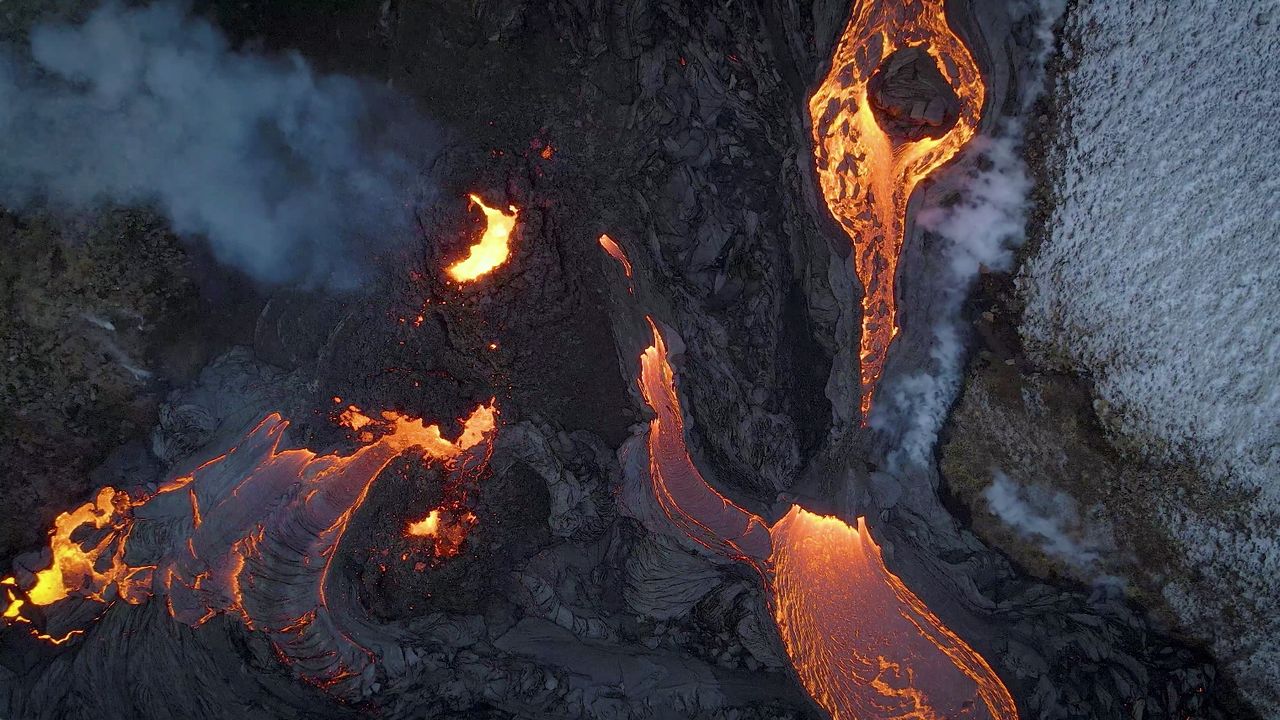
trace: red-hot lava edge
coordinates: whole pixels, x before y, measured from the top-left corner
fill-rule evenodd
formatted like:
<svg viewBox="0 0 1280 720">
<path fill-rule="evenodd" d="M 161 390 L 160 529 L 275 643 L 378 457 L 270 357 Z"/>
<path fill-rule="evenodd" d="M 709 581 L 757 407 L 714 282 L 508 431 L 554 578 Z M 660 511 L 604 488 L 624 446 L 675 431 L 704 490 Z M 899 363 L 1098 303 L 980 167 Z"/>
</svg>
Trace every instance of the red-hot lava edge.
<svg viewBox="0 0 1280 720">
<path fill-rule="evenodd" d="M 861 411 L 865 422 L 892 341 L 897 334 L 896 275 L 902 248 L 907 202 L 918 183 L 953 157 L 975 135 L 985 95 L 983 80 L 967 48 L 947 25 L 943 0 L 886 1 L 882 0 L 855 0 L 853 12 L 834 54 L 830 70 L 809 101 L 816 171 L 827 205 L 854 245 L 856 271 L 864 289 L 862 331 L 860 347 Z M 899 142 L 879 126 L 868 101 L 868 83 L 879 64 L 897 49 L 924 46 L 960 99 L 960 114 L 955 126 L 942 137 Z"/>
<path fill-rule="evenodd" d="M 457 440 L 445 440 L 438 426 L 391 411 L 372 418 L 351 407 L 340 417 L 365 443 L 349 455 L 319 455 L 307 449 L 278 449 L 288 423 L 277 414 L 268 415 L 233 449 L 149 494 L 103 488 L 93 501 L 58 516 L 50 536 L 50 565 L 41 570 L 0 580 L 6 606 L 2 616 L 8 624 L 24 626 L 41 639 L 60 644 L 81 633 L 119 600 L 134 605 L 153 597 L 163 602 L 174 619 L 196 627 L 222 612 L 240 618 L 247 627 L 264 633 L 285 662 L 303 679 L 329 689 L 359 678 L 377 660 L 343 630 L 341 620 L 331 613 L 326 596 L 331 563 L 353 514 L 362 504 L 374 480 L 393 459 L 407 451 L 444 464 L 450 472 L 472 472 L 488 459 L 496 426 L 497 408 L 491 403 L 478 406 L 465 420 Z"/>
<path fill-rule="evenodd" d="M 773 611 L 785 648 L 801 681 L 814 700 L 838 720 L 937 719 L 961 717 L 1015 720 L 1018 716 L 1014 702 L 1000 679 L 982 657 L 940 621 L 884 564 L 880 550 L 860 517 L 856 529 L 837 518 L 818 515 L 795 506 L 771 528 L 759 517 L 734 504 L 705 482 L 687 452 L 679 399 L 662 335 L 650 320 L 654 343 L 641 354 L 640 390 L 655 416 L 650 422 L 648 445 L 654 494 L 667 519 L 701 547 L 754 564 L 761 571 L 772 594 Z"/>
</svg>

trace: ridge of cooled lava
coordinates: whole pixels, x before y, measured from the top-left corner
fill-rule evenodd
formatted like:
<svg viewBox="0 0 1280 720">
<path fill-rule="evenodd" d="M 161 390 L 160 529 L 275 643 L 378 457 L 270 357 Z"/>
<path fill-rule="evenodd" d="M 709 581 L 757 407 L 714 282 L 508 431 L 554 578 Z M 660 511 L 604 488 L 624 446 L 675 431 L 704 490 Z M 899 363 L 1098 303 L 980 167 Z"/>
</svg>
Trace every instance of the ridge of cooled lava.
<svg viewBox="0 0 1280 720">
<path fill-rule="evenodd" d="M 338 694 L 358 698 L 370 683 L 377 652 L 367 645 L 364 620 L 349 616 L 350 599 L 332 606 L 330 594 L 348 592 L 330 578 L 330 565 L 353 514 L 361 507 L 374 481 L 396 456 L 413 450 L 423 461 L 437 461 L 456 473 L 486 459 L 496 425 L 496 406 L 480 405 L 465 419 L 458 439 L 446 441 L 438 427 L 390 410 L 372 418 L 351 407 L 340 416 L 343 423 L 362 434 L 364 444 L 350 454 L 318 454 L 306 449 L 279 448 L 289 423 L 278 414 L 268 415 L 230 450 L 165 483 L 153 494 L 102 489 L 94 501 L 59 516 L 50 535 L 51 565 L 24 578 L 8 577 L 1 580 L 8 604 L 3 614 L 6 623 L 26 625 L 36 637 L 59 645 L 81 634 L 119 600 L 134 606 L 155 595 L 174 619 L 196 628 L 220 613 L 237 616 L 247 627 L 267 635 L 280 658 L 301 678 Z"/>
</svg>

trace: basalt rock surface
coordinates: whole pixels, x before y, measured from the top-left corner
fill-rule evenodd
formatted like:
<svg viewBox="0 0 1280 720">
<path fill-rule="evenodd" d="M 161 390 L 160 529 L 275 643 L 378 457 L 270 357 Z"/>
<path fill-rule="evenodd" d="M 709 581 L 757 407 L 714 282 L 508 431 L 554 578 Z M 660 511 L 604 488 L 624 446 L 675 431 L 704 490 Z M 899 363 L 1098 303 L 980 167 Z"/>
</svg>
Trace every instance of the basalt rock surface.
<svg viewBox="0 0 1280 720">
<path fill-rule="evenodd" d="M 348 403 L 439 420 L 447 438 L 470 407 L 493 398 L 502 413 L 492 455 L 469 500 L 478 520 L 456 558 L 432 558 L 402 528 L 442 498 L 445 474 L 401 458 L 374 483 L 329 561 L 341 629 L 378 656 L 335 690 L 302 683 L 263 633 L 223 613 L 194 628 L 172 619 L 159 602 L 114 606 L 75 641 L 54 647 L 18 633 L 0 643 L 0 713 L 19 718 L 258 717 L 374 717 L 807 718 L 819 715 L 789 667 L 757 574 L 739 565 L 683 546 L 664 525 L 645 481 L 645 408 L 636 386 L 639 354 L 651 338 L 646 315 L 662 325 L 675 349 L 692 456 L 706 478 L 738 503 L 774 521 L 790 500 L 850 519 L 865 514 L 892 570 L 996 668 L 1027 718 L 1220 717 L 1213 665 L 1113 596 L 1033 580 L 959 524 L 939 500 L 933 465 L 903 469 L 890 463 L 892 441 L 862 428 L 857 416 L 859 296 L 847 239 L 829 216 L 812 175 L 805 105 L 849 14 L 848 2 L 734 4 L 624 0 L 403 3 L 394 1 L 318 10 L 291 4 L 223 24 L 267 47 L 295 44 L 325 67 L 364 71 L 413 97 L 447 129 L 447 149 L 423 174 L 441 187 L 439 204 L 421 209 L 422 246 L 387 260 L 383 279 L 357 294 L 312 298 L 280 290 L 253 319 L 252 345 L 222 355 L 160 407 L 144 473 L 122 462 L 109 477 L 122 485 L 158 483 L 217 454 L 243 435 L 246 424 L 274 410 L 292 421 L 284 446 L 350 452 L 353 440 L 330 420 Z M 1033 50 L 1029 32 L 1002 2 L 951 3 L 952 22 L 984 69 L 992 121 L 1014 103 Z M 449 285 L 439 269 L 461 251 L 467 191 L 521 211 L 509 263 L 475 285 Z M 921 127 L 934 128 L 936 90 L 914 61 L 887 74 L 881 96 L 894 108 L 931 88 Z M 907 372 L 929 354 L 929 338 L 905 312 L 897 372 Z M 904 274 L 929 267 L 928 237 L 913 229 Z M 604 231 L 619 242 L 634 268 L 630 278 L 595 243 Z M 903 307 L 928 308 L 929 288 L 916 283 L 904 290 Z"/>
<path fill-rule="evenodd" d="M 954 91 L 946 81 L 925 46 L 918 45 L 897 50 L 882 61 L 881 65 L 872 76 L 868 85 L 869 100 L 877 119 L 890 135 L 896 138 L 914 141 L 927 137 L 941 137 L 953 126 L 959 116 L 959 100 Z"/>
</svg>

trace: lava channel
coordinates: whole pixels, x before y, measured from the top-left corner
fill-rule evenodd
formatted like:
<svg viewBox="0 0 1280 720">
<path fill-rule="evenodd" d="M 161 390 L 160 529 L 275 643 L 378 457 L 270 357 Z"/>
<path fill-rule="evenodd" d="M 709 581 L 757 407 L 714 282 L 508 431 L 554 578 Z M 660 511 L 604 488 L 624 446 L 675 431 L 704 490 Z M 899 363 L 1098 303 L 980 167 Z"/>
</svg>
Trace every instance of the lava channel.
<svg viewBox="0 0 1280 720">
<path fill-rule="evenodd" d="M 829 71 L 809 102 L 815 162 L 820 186 L 829 209 L 854 244 L 856 271 L 864 290 L 860 353 L 861 409 L 864 425 L 891 343 L 898 331 L 896 305 L 896 274 L 903 243 L 906 207 L 916 184 L 949 160 L 975 135 L 985 94 L 983 79 L 967 48 L 947 25 L 943 0 L 894 1 L 855 0 L 853 12 L 836 49 Z M 882 64 L 896 50 L 923 47 L 959 100 L 959 113 L 954 125 L 939 137 L 903 138 L 890 135 L 877 120 L 869 96 L 869 83 Z"/>
<path fill-rule="evenodd" d="M 348 455 L 319 455 L 305 448 L 281 450 L 278 445 L 289 423 L 273 412 L 258 424 L 234 448 L 148 494 L 103 488 L 93 501 L 58 516 L 50 535 L 49 567 L 0 579 L 0 589 L 7 602 L 2 621 L 50 642 L 64 642 L 81 633 L 119 600 L 135 604 L 151 599 L 164 602 L 171 617 L 195 627 L 220 614 L 229 614 L 268 638 L 279 656 L 300 678 L 341 695 L 359 697 L 377 658 L 357 640 L 346 611 L 355 598 L 332 602 L 334 592 L 344 592 L 330 575 L 330 566 L 353 514 L 363 503 L 374 480 L 393 459 L 409 450 L 452 469 L 467 465 L 472 455 L 487 458 L 496 422 L 496 407 L 480 405 L 463 422 L 462 434 L 453 442 L 444 438 L 439 427 L 391 411 L 372 418 L 351 407 L 341 418 L 367 443 Z"/>
<path fill-rule="evenodd" d="M 654 343 L 641 354 L 640 388 L 655 417 L 650 423 L 648 444 L 654 495 L 665 516 L 697 545 L 754 564 L 766 578 L 775 619 L 793 667 L 810 696 L 836 720 L 940 720 L 959 717 L 1017 720 L 1017 709 L 1004 684 L 982 657 L 946 626 L 886 566 L 861 517 L 856 528 L 837 518 L 817 515 L 795 506 L 773 527 L 721 495 L 705 481 L 690 458 L 683 434 L 683 417 L 663 338 L 650 320 Z"/>
<path fill-rule="evenodd" d="M 477 194 L 469 194 L 469 199 L 472 204 L 479 207 L 485 216 L 486 224 L 484 232 L 480 240 L 470 247 L 467 257 L 447 267 L 446 274 L 455 281 L 461 283 L 474 281 L 503 265 L 509 259 L 511 237 L 520 211 L 514 206 L 510 206 L 507 212 L 488 206 Z"/>
</svg>

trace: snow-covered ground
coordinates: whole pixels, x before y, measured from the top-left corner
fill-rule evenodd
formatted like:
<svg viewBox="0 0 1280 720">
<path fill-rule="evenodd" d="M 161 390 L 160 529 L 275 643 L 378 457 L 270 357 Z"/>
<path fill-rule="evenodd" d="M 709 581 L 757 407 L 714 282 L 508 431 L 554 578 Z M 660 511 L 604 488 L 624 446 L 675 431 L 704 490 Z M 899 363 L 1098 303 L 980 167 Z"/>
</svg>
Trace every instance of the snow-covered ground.
<svg viewBox="0 0 1280 720">
<path fill-rule="evenodd" d="M 1230 511 L 1168 502 L 1161 508 L 1188 561 L 1203 570 L 1205 582 L 1222 590 L 1215 606 L 1205 606 L 1206 591 L 1171 585 L 1165 596 L 1190 627 L 1199 627 L 1264 712 L 1280 716 L 1280 562 L 1280 334 L 1280 154 L 1275 137 L 1280 116 L 1280 3 L 1275 0 L 1082 0 L 1068 18 L 1067 37 L 1075 41 L 1062 109 L 1067 125 L 1061 141 L 1064 170 L 1050 237 L 1024 268 L 1021 283 L 1028 306 L 1022 332 L 1043 362 L 1065 362 L 1095 381 L 1103 418 L 1121 435 L 1159 461 L 1192 462 L 1221 498 L 1245 498 Z M 1231 634 L 1219 633 L 1227 605 L 1242 613 Z"/>
</svg>

